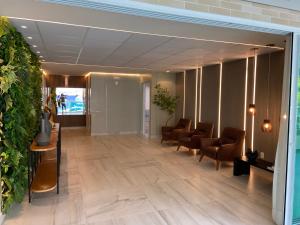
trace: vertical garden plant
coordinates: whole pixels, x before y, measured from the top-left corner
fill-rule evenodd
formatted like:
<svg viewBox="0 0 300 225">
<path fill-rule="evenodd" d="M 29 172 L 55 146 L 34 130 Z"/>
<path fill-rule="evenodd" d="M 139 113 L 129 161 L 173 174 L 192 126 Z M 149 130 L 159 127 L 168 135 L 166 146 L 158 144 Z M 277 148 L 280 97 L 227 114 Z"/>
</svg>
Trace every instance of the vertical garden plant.
<svg viewBox="0 0 300 225">
<path fill-rule="evenodd" d="M 1 176 L 1 211 L 6 213 L 14 202 L 21 202 L 27 189 L 28 176 L 27 165 L 27 157 L 28 147 L 38 131 L 39 125 L 39 121 L 41 110 L 41 98 L 42 94 L 41 90 L 42 78 L 42 74 L 40 70 L 40 63 L 37 56 L 31 51 L 29 46 L 19 32 L 9 23 L 8 19 L 4 17 L 0 17 L 0 146 Z"/>
</svg>

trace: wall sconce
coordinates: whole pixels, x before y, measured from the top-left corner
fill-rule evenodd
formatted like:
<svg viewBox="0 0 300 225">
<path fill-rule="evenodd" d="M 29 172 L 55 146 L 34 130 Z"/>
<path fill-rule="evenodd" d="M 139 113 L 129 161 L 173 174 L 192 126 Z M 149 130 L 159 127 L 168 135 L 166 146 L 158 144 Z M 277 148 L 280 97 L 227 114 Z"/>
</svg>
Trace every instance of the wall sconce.
<svg viewBox="0 0 300 225">
<path fill-rule="evenodd" d="M 265 119 L 261 128 L 263 132 L 264 132 L 268 133 L 272 131 L 272 125 L 270 120 L 269 119 Z"/>
<path fill-rule="evenodd" d="M 255 104 L 249 104 L 248 111 L 250 115 L 254 116 L 256 113 L 256 109 Z"/>
</svg>

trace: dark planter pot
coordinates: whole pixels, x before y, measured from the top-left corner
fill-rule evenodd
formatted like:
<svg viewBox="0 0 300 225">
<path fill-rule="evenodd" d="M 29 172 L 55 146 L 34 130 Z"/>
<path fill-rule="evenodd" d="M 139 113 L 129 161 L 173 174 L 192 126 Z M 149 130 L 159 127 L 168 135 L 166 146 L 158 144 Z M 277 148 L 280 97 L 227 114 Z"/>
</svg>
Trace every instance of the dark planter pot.
<svg viewBox="0 0 300 225">
<path fill-rule="evenodd" d="M 247 149 L 249 150 L 246 152 L 247 159 L 249 163 L 253 163 L 257 161 L 256 160 L 258 156 L 258 151 L 256 150 L 255 149 L 252 153 L 251 149 Z"/>
</svg>

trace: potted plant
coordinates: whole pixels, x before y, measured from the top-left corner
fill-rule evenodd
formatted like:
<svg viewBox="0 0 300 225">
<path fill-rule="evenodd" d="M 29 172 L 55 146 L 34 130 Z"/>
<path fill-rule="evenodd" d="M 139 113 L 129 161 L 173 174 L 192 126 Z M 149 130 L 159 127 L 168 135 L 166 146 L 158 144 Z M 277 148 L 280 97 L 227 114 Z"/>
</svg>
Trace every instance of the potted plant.
<svg viewBox="0 0 300 225">
<path fill-rule="evenodd" d="M 169 116 L 165 124 L 166 127 L 168 123 L 175 113 L 178 96 L 172 96 L 168 90 L 167 88 L 163 88 L 160 84 L 156 84 L 154 88 L 155 88 L 156 92 L 154 95 L 153 100 L 153 104 L 159 107 L 160 109 L 161 110 L 167 112 Z"/>
</svg>

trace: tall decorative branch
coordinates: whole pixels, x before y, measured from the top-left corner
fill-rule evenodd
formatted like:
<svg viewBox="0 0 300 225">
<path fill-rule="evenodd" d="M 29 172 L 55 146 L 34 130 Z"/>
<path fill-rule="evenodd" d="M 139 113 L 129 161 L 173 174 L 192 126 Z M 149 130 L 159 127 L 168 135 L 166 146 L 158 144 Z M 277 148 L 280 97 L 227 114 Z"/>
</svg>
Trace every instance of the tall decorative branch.
<svg viewBox="0 0 300 225">
<path fill-rule="evenodd" d="M 168 122 L 171 120 L 174 115 L 176 109 L 177 101 L 179 97 L 177 96 L 172 96 L 167 88 L 163 88 L 160 84 L 158 84 L 154 87 L 156 91 L 155 95 L 154 93 L 153 104 L 159 107 L 160 109 L 161 110 L 167 112 L 169 116 L 166 122 L 165 126 L 167 126 Z"/>
</svg>

